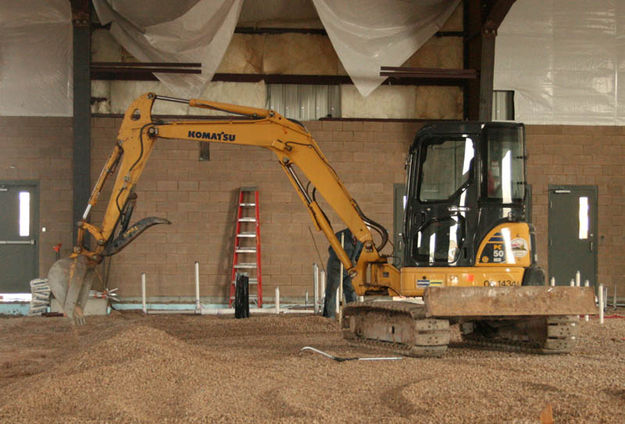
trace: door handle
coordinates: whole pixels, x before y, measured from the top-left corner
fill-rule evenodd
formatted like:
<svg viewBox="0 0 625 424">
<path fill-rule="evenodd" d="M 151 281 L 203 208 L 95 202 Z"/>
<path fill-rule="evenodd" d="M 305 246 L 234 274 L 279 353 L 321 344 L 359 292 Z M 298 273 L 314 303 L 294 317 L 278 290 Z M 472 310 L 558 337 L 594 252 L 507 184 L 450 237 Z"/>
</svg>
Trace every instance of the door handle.
<svg viewBox="0 0 625 424">
<path fill-rule="evenodd" d="M 33 239 L 29 240 L 19 240 L 15 241 L 7 240 L 0 240 L 0 245 L 35 245 L 35 241 L 36 240 Z"/>
</svg>

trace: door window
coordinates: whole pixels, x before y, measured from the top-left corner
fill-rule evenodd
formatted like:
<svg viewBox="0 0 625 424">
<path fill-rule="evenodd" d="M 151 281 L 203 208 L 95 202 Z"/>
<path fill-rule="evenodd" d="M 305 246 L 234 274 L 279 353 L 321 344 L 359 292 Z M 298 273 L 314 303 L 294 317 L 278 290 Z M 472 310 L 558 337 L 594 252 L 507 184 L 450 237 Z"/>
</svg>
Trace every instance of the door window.
<svg viewBox="0 0 625 424">
<path fill-rule="evenodd" d="M 26 191 L 20 191 L 19 194 L 19 237 L 28 237 L 30 234 L 30 192 Z"/>
</svg>

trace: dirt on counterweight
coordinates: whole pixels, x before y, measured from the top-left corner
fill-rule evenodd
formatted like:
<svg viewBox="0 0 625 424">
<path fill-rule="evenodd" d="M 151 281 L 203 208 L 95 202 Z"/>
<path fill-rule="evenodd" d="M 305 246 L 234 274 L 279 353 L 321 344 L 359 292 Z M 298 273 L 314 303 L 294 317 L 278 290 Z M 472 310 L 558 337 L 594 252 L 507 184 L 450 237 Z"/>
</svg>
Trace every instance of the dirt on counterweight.
<svg viewBox="0 0 625 424">
<path fill-rule="evenodd" d="M 456 343 L 443 358 L 336 362 L 317 354 L 299 351 L 307 345 L 341 356 L 378 356 L 387 354 L 351 345 L 343 340 L 335 322 L 316 316 L 264 316 L 241 320 L 219 317 L 179 315 L 144 316 L 134 313 L 117 313 L 108 317 L 90 317 L 84 327 L 75 327 L 63 318 L 0 318 L 0 422 L 23 423 L 113 422 L 282 422 L 539 423 L 541 411 L 550 403 L 556 423 L 602 422 L 625 423 L 625 319 L 608 319 L 602 327 L 595 318 L 588 323 L 581 321 L 581 339 L 573 354 L 549 356 L 470 349 Z"/>
</svg>

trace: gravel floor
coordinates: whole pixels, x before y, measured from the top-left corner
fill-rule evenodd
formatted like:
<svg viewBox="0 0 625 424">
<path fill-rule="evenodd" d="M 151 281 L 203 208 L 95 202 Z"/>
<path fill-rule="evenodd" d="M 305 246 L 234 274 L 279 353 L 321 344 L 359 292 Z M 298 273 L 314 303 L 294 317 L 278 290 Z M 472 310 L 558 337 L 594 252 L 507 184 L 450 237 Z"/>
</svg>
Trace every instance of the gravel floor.
<svg viewBox="0 0 625 424">
<path fill-rule="evenodd" d="M 283 422 L 538 423 L 541 411 L 550 403 L 556 423 L 625 423 L 625 319 L 608 319 L 603 327 L 595 320 L 581 324 L 582 338 L 571 355 L 545 356 L 471 349 L 455 346 L 441 359 L 405 359 L 391 362 L 371 361 L 336 362 L 315 354 L 299 351 L 304 346 L 312 346 L 342 356 L 377 356 L 381 352 L 347 345 L 333 321 L 313 316 L 263 316 L 242 320 L 203 316 L 141 315 L 134 313 L 117 313 L 108 317 L 90 317 L 86 326 L 74 327 L 62 318 L 0 318 L 0 422 L 15 423 L 128 422 Z"/>
</svg>

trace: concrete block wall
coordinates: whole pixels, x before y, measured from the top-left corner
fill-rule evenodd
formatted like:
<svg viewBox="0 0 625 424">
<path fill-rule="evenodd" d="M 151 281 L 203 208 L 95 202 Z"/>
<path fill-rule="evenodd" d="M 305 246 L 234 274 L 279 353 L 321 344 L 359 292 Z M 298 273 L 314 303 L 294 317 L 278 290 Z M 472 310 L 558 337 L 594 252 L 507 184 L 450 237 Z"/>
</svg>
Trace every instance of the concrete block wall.
<svg viewBox="0 0 625 424">
<path fill-rule="evenodd" d="M 526 128 L 527 135 L 528 165 L 528 182 L 533 186 L 533 220 L 536 227 L 539 261 L 544 267 L 548 268 L 548 185 L 597 185 L 598 191 L 598 282 L 610 287 L 616 286 L 621 298 L 625 293 L 625 264 L 623 260 L 622 247 L 625 243 L 625 165 L 623 161 L 625 154 L 625 127 L 603 126 L 530 126 Z"/>
<path fill-rule="evenodd" d="M 110 287 L 119 287 L 123 297 L 138 297 L 140 272 L 147 272 L 149 296 L 193 297 L 193 262 L 199 259 L 203 296 L 222 301 L 226 299 L 230 272 L 237 190 L 241 186 L 257 185 L 261 198 L 261 226 L 265 295 L 272 297 L 274 286 L 279 285 L 284 296 L 302 298 L 307 288 L 312 294 L 311 263 L 327 261 L 327 243 L 322 234 L 314 230 L 307 213 L 271 153 L 255 148 L 211 144 L 211 161 L 200 163 L 198 143 L 161 141 L 157 145 L 137 188 L 139 198 L 134 220 L 150 215 L 166 217 L 174 223 L 170 226 L 158 226 L 148 230 L 112 261 Z M 621 293 L 625 290 L 625 271 L 620 248 L 625 243 L 625 166 L 622 162 L 625 152 L 625 127 L 527 126 L 528 178 L 533 187 L 533 213 L 537 234 L 539 262 L 547 268 L 548 184 L 597 185 L 599 197 L 599 240 L 598 271 L 599 281 L 609 285 L 617 284 Z M 69 255 L 72 245 L 72 172 L 71 168 L 72 122 L 70 118 L 0 117 L 0 180 L 37 180 L 40 185 L 40 225 L 48 230 L 40 235 L 39 270 L 45 276 L 55 257 L 53 246 L 62 242 L 62 256 Z M 370 217 L 392 229 L 392 184 L 404 181 L 404 157 L 419 124 L 412 123 L 355 121 L 315 121 L 305 123 L 356 200 Z M 112 149 L 121 118 L 93 118 L 92 123 L 92 182 L 96 179 L 105 160 Z M 94 212 L 92 222 L 100 222 L 108 193 L 104 192 L 100 205 Z M 342 227 L 329 210 L 329 215 L 337 230 Z M 310 227 L 321 255 L 320 260 L 311 238 Z"/>
<path fill-rule="evenodd" d="M 44 276 L 56 258 L 53 246 L 62 242 L 62 252 L 65 256 L 70 253 L 73 245 L 72 232 L 72 119 L 57 117 L 0 117 L 0 180 L 26 180 L 38 182 L 40 194 L 39 217 L 39 271 Z M 45 232 L 40 231 L 42 227 L 46 228 Z"/>
</svg>

